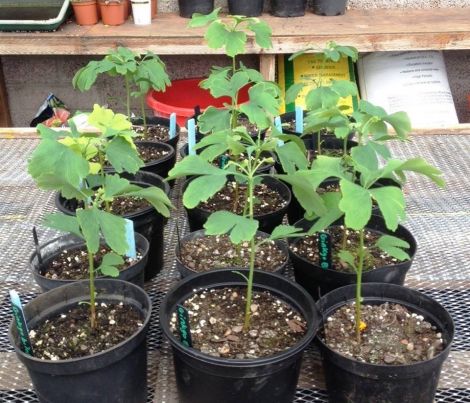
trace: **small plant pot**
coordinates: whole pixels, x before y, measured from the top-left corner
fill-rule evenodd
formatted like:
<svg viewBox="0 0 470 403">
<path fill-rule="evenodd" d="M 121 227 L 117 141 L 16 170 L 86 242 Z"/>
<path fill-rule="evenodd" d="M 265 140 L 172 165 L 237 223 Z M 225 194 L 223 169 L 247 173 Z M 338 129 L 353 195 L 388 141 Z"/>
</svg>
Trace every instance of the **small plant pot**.
<svg viewBox="0 0 470 403">
<path fill-rule="evenodd" d="M 228 0 L 228 4 L 229 14 L 234 15 L 241 15 L 249 17 L 256 17 L 261 15 L 263 11 L 264 0 Z"/>
<path fill-rule="evenodd" d="M 270 13 L 275 16 L 280 17 L 299 17 L 305 15 L 306 5 L 307 4 L 306 0 L 271 0 L 271 9 Z"/>
<path fill-rule="evenodd" d="M 150 25 L 152 20 L 151 11 L 151 0 L 131 0 L 132 8 L 133 20 L 136 25 Z"/>
<path fill-rule="evenodd" d="M 192 348 L 185 347 L 171 331 L 169 324 L 177 305 L 182 303 L 193 295 L 196 290 L 227 287 L 242 287 L 246 285 L 242 278 L 231 270 L 218 270 L 186 277 L 168 292 L 161 305 L 160 312 L 160 323 L 165 334 L 172 346 L 179 399 L 180 403 L 260 403 L 289 402 L 293 400 L 299 375 L 303 351 L 309 344 L 316 332 L 319 320 L 317 311 L 310 296 L 302 288 L 280 275 L 258 271 L 254 273 L 254 290 L 268 290 L 274 295 L 297 309 L 306 319 L 308 327 L 306 334 L 297 344 L 282 352 L 272 356 L 249 360 L 237 359 L 227 359 L 211 356 Z"/>
<path fill-rule="evenodd" d="M 322 269 L 320 266 L 297 254 L 292 249 L 292 245 L 297 242 L 300 238 L 290 238 L 289 242 L 290 246 L 289 251 L 292 263 L 294 268 L 295 280 L 309 292 L 315 300 L 329 292 L 343 286 L 356 283 L 356 274 L 337 271 L 332 269 Z M 410 246 L 408 253 L 410 256 L 410 260 L 388 265 L 371 270 L 362 272 L 362 283 L 376 282 L 404 285 L 406 275 L 412 264 L 417 248 L 417 244 L 415 239 L 411 233 L 404 227 L 400 225 L 395 232 L 388 230 L 382 217 L 376 216 L 372 216 L 366 227 L 368 229 L 383 234 L 393 235 L 408 242 Z M 294 224 L 295 226 L 307 230 L 312 226 L 314 222 L 303 219 Z M 341 225 L 343 221 L 340 220 L 333 225 Z"/>
<path fill-rule="evenodd" d="M 183 278 L 189 275 L 200 273 L 200 272 L 194 270 L 184 264 L 181 259 L 180 245 L 183 245 L 184 243 L 194 239 L 201 238 L 205 237 L 205 230 L 199 230 L 191 233 L 180 239 L 175 249 L 176 262 L 176 266 L 182 278 Z M 285 262 L 282 264 L 276 267 L 270 272 L 275 273 L 282 274 L 284 271 L 289 261 L 289 254 L 287 245 L 284 241 L 276 240 L 275 243 L 278 248 L 282 251 L 285 256 Z M 229 268 L 233 270 L 246 269 L 246 267 L 240 267 L 233 266 L 224 268 L 214 267 L 208 268 L 208 270 L 216 270 Z M 256 236 L 260 236 L 264 238 L 268 238 L 269 234 L 258 231 Z"/>
<path fill-rule="evenodd" d="M 43 263 L 39 264 L 38 254 L 36 251 L 32 254 L 29 261 L 33 276 L 36 282 L 41 288 L 43 293 L 57 287 L 72 283 L 81 280 L 52 279 L 45 276 L 44 271 L 48 264 L 65 250 L 71 250 L 83 247 L 85 243 L 83 240 L 72 235 L 65 235 L 54 239 L 39 246 L 40 253 Z M 149 245 L 148 240 L 137 232 L 135 235 L 136 244 L 136 248 L 142 255 L 141 259 L 120 272 L 118 279 L 130 282 L 142 288 L 144 287 L 144 272 L 148 257 Z"/>
<path fill-rule="evenodd" d="M 146 122 L 148 127 L 159 125 L 164 126 L 170 128 L 170 119 L 166 118 L 158 117 L 146 117 Z M 176 132 L 175 137 L 166 139 L 168 140 L 158 141 L 163 142 L 169 144 L 176 150 L 177 148 L 181 130 L 180 126 L 176 123 Z M 143 126 L 143 118 L 132 118 L 131 121 L 133 125 L 138 126 Z M 157 141 L 152 139 L 143 139 L 141 140 L 150 141 Z"/>
<path fill-rule="evenodd" d="M 191 18 L 194 13 L 198 13 L 206 15 L 211 13 L 214 9 L 214 0 L 178 0 L 179 10 L 179 16 L 186 18 Z"/>
<path fill-rule="evenodd" d="M 169 153 L 167 155 L 157 160 L 147 162 L 144 167 L 141 168 L 142 171 L 150 172 L 165 178 L 168 176 L 168 172 L 172 169 L 176 162 L 176 153 L 174 148 L 170 144 L 151 141 L 135 141 L 136 146 L 140 145 L 153 148 L 167 151 Z"/>
<path fill-rule="evenodd" d="M 345 14 L 347 4 L 347 0 L 313 0 L 313 13 L 318 15 L 325 16 L 336 16 Z"/>
<path fill-rule="evenodd" d="M 72 2 L 72 6 L 74 11 L 76 21 L 78 25 L 82 25 L 84 26 L 97 24 L 99 20 L 98 11 L 98 6 L 96 0 L 91 0 L 84 2 Z"/>
<path fill-rule="evenodd" d="M 145 267 L 145 281 L 148 281 L 157 275 L 163 267 L 164 259 L 163 253 L 164 245 L 163 231 L 167 220 L 152 207 L 149 207 L 134 213 L 124 215 L 123 217 L 133 221 L 135 231 L 143 235 L 149 242 L 150 246 L 147 264 Z M 140 171 L 135 174 L 122 173 L 121 176 L 136 184 L 140 185 L 144 187 L 152 185 L 164 190 L 168 196 L 171 187 L 159 176 L 150 172 Z M 60 194 L 56 194 L 55 203 L 56 207 L 63 213 L 69 215 L 75 215 L 76 201 L 66 200 Z"/>
<path fill-rule="evenodd" d="M 378 402 L 397 403 L 408 402 L 433 403 L 442 365 L 449 353 L 454 335 L 454 324 L 449 314 L 441 305 L 431 298 L 417 291 L 404 287 L 392 284 L 367 283 L 362 286 L 363 303 L 376 305 L 388 302 L 405 306 L 412 312 L 422 316 L 432 324 L 436 326 L 446 344 L 445 349 L 430 360 L 415 363 L 407 365 L 380 365 L 361 362 L 339 354 L 330 348 L 318 337 L 316 339 L 321 351 L 327 389 L 329 396 L 329 402 L 340 403 L 346 402 L 363 403 Z M 342 305 L 354 301 L 355 293 L 355 285 L 350 285 L 332 291 L 318 301 L 317 306 L 322 312 L 323 318 L 327 318 Z"/>
<path fill-rule="evenodd" d="M 286 201 L 286 205 L 282 208 L 271 213 L 259 215 L 255 215 L 254 218 L 259 221 L 259 231 L 269 233 L 271 233 L 276 226 L 280 225 L 291 201 L 291 193 L 288 187 L 280 181 L 270 176 L 263 176 L 261 183 L 265 184 L 270 188 L 277 191 L 282 198 Z M 205 222 L 212 213 L 197 207 L 193 209 L 185 209 L 187 213 L 190 230 L 192 232 L 202 229 Z M 183 186 L 183 193 L 191 180 L 192 179 L 188 179 Z"/>
<path fill-rule="evenodd" d="M 115 346 L 102 352 L 84 357 L 57 361 L 38 359 L 24 353 L 19 346 L 19 339 L 15 323 L 11 323 L 9 329 L 9 338 L 19 359 L 27 369 L 40 402 L 59 402 L 78 403 L 99 401 L 104 402 L 124 402 L 145 403 L 147 396 L 147 357 L 146 336 L 150 320 L 151 302 L 144 290 L 131 283 L 118 280 L 97 279 L 98 302 L 122 302 L 132 305 L 140 311 L 144 319 L 143 324 L 131 337 Z M 40 295 L 24 306 L 26 322 L 30 329 L 49 318 L 89 299 L 89 290 L 88 281 L 79 281 L 49 291 Z"/>
<path fill-rule="evenodd" d="M 115 26 L 122 25 L 127 17 L 124 16 L 126 12 L 124 1 L 114 2 L 116 1 L 103 0 L 99 0 L 100 12 L 103 24 L 106 25 Z"/>
</svg>

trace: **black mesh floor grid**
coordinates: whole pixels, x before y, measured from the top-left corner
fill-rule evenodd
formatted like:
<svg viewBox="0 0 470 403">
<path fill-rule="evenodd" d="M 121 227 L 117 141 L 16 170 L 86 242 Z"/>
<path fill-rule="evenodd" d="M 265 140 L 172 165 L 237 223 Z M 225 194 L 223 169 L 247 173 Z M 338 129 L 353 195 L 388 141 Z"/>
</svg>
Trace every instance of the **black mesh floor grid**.
<svg viewBox="0 0 470 403">
<path fill-rule="evenodd" d="M 159 312 L 160 304 L 165 295 L 165 293 L 156 290 L 152 290 L 147 292 L 152 300 L 152 313 L 149 328 L 147 339 L 148 341 L 148 347 L 149 351 L 158 349 L 161 345 L 164 337 L 159 325 Z"/>
</svg>

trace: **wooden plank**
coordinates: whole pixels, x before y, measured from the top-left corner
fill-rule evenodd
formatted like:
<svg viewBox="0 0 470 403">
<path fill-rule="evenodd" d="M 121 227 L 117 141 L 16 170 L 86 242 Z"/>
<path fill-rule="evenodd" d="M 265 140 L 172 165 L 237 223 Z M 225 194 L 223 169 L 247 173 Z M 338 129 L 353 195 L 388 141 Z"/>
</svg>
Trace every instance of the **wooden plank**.
<svg viewBox="0 0 470 403">
<path fill-rule="evenodd" d="M 8 100 L 8 96 L 3 72 L 2 62 L 0 58 L 0 127 L 8 127 L 12 126 L 12 123 L 10 113 Z"/>
<path fill-rule="evenodd" d="M 268 15 L 261 16 L 273 29 L 273 48 L 266 53 L 291 53 L 308 46 L 323 47 L 328 40 L 357 47 L 362 52 L 388 50 L 470 49 L 470 26 L 468 19 L 470 8 L 451 8 L 449 9 L 394 9 L 348 10 L 346 15 L 326 18 L 309 13 L 302 18 L 278 18 Z M 151 50 L 159 54 L 199 54 L 224 53 L 220 50 L 208 49 L 203 36 L 204 28 L 191 29 L 187 27 L 187 20 L 173 13 L 160 14 L 150 26 L 138 26 L 129 21 L 118 27 L 105 26 L 101 23 L 90 27 L 84 27 L 71 23 L 64 24 L 57 32 L 0 32 L 0 55 L 67 54 L 104 54 L 111 48 L 121 45 L 129 47 L 137 51 Z M 261 53 L 251 40 L 247 47 L 247 53 Z"/>
<path fill-rule="evenodd" d="M 271 81 L 275 81 L 276 65 L 276 55 L 270 54 L 262 54 L 258 57 L 260 57 L 260 72 L 266 80 Z"/>
</svg>

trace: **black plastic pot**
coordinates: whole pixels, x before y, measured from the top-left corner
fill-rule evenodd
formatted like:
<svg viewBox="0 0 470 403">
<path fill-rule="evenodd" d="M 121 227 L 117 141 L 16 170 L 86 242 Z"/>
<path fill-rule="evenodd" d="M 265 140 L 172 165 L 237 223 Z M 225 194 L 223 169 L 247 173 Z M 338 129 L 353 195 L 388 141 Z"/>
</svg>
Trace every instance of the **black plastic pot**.
<svg viewBox="0 0 470 403">
<path fill-rule="evenodd" d="M 308 326 L 307 333 L 296 345 L 283 352 L 269 357 L 247 360 L 225 359 L 204 354 L 195 349 L 186 347 L 175 337 L 169 327 L 169 323 L 177 305 L 182 303 L 199 289 L 246 286 L 242 278 L 231 270 L 218 270 L 186 277 L 168 292 L 161 305 L 160 312 L 160 323 L 165 334 L 172 346 L 179 398 L 180 403 L 260 403 L 289 402 L 293 400 L 300 370 L 303 350 L 308 346 L 316 332 L 319 319 L 317 311 L 310 296 L 302 288 L 280 275 L 258 271 L 254 275 L 254 290 L 268 290 L 273 294 L 296 308 L 306 319 Z"/>
<path fill-rule="evenodd" d="M 438 303 L 431 298 L 417 291 L 404 287 L 392 284 L 367 283 L 362 285 L 362 295 L 364 299 L 364 304 L 371 304 L 376 305 L 388 302 L 401 304 L 416 314 L 421 315 L 428 321 L 436 326 L 446 344 L 445 349 L 430 360 L 406 365 L 380 365 L 364 363 L 339 354 L 325 345 L 318 335 L 316 339 L 319 345 L 323 359 L 323 366 L 330 403 L 369 403 L 373 402 L 388 403 L 402 403 L 406 402 L 427 403 L 433 403 L 442 365 L 449 353 L 454 335 L 454 323 L 448 312 Z M 333 291 L 324 296 L 316 305 L 321 310 L 325 319 L 341 306 L 354 300 L 355 286 L 351 285 Z"/>
<path fill-rule="evenodd" d="M 176 266 L 182 278 L 186 277 L 186 276 L 198 273 L 189 267 L 184 264 L 181 259 L 180 244 L 183 245 L 184 243 L 194 239 L 201 238 L 205 236 L 205 230 L 198 230 L 190 233 L 181 239 L 176 246 L 175 250 L 176 262 Z M 275 268 L 272 272 L 282 274 L 284 271 L 289 261 L 289 256 L 288 247 L 285 242 L 280 240 L 276 240 L 275 243 L 278 248 L 282 251 L 285 256 L 285 262 L 281 265 Z M 256 236 L 260 236 L 264 238 L 268 238 L 269 234 L 258 231 Z M 229 269 L 237 270 L 242 269 L 246 269 L 246 267 L 238 267 L 234 266 Z M 217 267 L 211 267 L 207 270 L 211 270 L 222 269 Z"/>
<path fill-rule="evenodd" d="M 51 240 L 39 246 L 40 253 L 43 263 L 39 263 L 38 255 L 36 251 L 31 255 L 29 261 L 33 276 L 36 282 L 41 288 L 43 292 L 61 286 L 78 281 L 79 280 L 50 279 L 44 276 L 44 272 L 50 261 L 57 257 L 63 250 L 73 250 L 78 249 L 84 246 L 85 242 L 81 239 L 73 235 L 65 235 Z M 135 233 L 136 250 L 142 254 L 142 258 L 138 261 L 119 273 L 118 279 L 130 282 L 140 287 L 144 288 L 144 273 L 146 264 L 148 259 L 149 245 L 147 239 L 138 233 Z"/>
<path fill-rule="evenodd" d="M 343 286 L 356 283 L 356 274 L 341 272 L 330 269 L 324 269 L 292 251 L 292 247 L 300 238 L 290 238 L 289 242 L 290 246 L 289 251 L 292 263 L 294 268 L 295 280 L 307 290 L 315 300 L 333 290 Z M 405 280 L 406 275 L 412 264 L 417 248 L 417 244 L 415 239 L 411 233 L 404 227 L 400 225 L 394 233 L 386 229 L 384 219 L 381 217 L 373 215 L 367 225 L 367 229 L 384 234 L 393 235 L 408 242 L 411 246 L 407 252 L 410 256 L 410 260 L 404 261 L 367 271 L 363 271 L 362 280 L 365 283 L 373 282 L 388 283 L 403 285 Z M 296 223 L 295 226 L 306 230 L 310 228 L 313 223 L 303 219 Z M 333 225 L 339 225 L 343 223 L 341 219 Z"/>
<path fill-rule="evenodd" d="M 191 18 L 194 13 L 198 13 L 206 15 L 212 12 L 214 8 L 214 0 L 178 0 L 179 10 L 179 16 L 186 18 Z"/>
<path fill-rule="evenodd" d="M 347 0 L 313 0 L 313 10 L 314 14 L 325 16 L 334 16 L 343 15 L 346 10 Z"/>
<path fill-rule="evenodd" d="M 249 17 L 256 17 L 261 15 L 263 11 L 264 0 L 228 0 L 228 4 L 229 14 L 234 15 L 241 15 Z"/>
<path fill-rule="evenodd" d="M 291 193 L 288 187 L 280 181 L 270 176 L 263 176 L 261 182 L 261 183 L 265 184 L 270 188 L 279 192 L 280 196 L 286 201 L 286 205 L 281 209 L 272 213 L 255 216 L 254 218 L 259 221 L 259 230 L 262 232 L 271 233 L 276 226 L 280 225 L 291 201 Z M 211 213 L 198 207 L 191 209 L 184 208 L 187 213 L 190 232 L 193 232 L 202 229 L 204 224 Z M 191 180 L 192 179 L 188 179 L 183 186 L 183 193 Z"/>
<path fill-rule="evenodd" d="M 260 175 L 263 174 L 269 174 L 271 170 L 274 166 L 274 162 L 272 163 L 263 165 L 263 166 L 258 169 L 257 169 L 256 173 Z M 189 146 L 186 142 L 180 149 L 180 156 L 183 158 L 187 156 L 188 154 L 188 150 Z M 265 158 L 271 157 L 274 161 L 275 159 L 275 155 L 271 152 L 267 151 L 263 151 L 261 154 L 262 157 L 267 157 Z M 199 154 L 199 150 L 196 150 L 196 153 Z"/>
<path fill-rule="evenodd" d="M 54 403 L 62 402 L 73 403 L 94 402 L 113 403 L 117 402 L 144 403 L 147 397 L 147 358 L 146 335 L 149 324 L 151 309 L 151 302 L 144 290 L 133 284 L 119 280 L 107 279 L 97 279 L 96 283 L 99 302 L 122 302 L 132 305 L 140 311 L 144 319 L 143 324 L 130 338 L 109 349 L 86 357 L 55 361 L 38 359 L 26 354 L 20 349 L 17 330 L 14 323 L 10 323 L 9 338 L 19 359 L 26 367 L 33 383 L 37 396 L 41 402 Z M 79 281 L 49 291 L 40 295 L 24 306 L 25 317 L 29 330 L 50 317 L 65 311 L 71 307 L 89 299 L 88 281 Z"/>
<path fill-rule="evenodd" d="M 141 145 L 158 149 L 163 149 L 169 153 L 165 156 L 157 160 L 147 162 L 144 167 L 141 168 L 141 170 L 153 173 L 165 178 L 168 176 L 168 172 L 173 168 L 176 162 L 176 152 L 173 146 L 169 144 L 159 142 L 149 141 L 135 141 L 136 146 Z"/>
<path fill-rule="evenodd" d="M 297 17 L 305 15 L 306 4 L 306 0 L 271 0 L 271 9 L 270 13 L 275 16 L 280 17 Z"/>
<path fill-rule="evenodd" d="M 159 214 L 152 206 L 133 213 L 122 216 L 133 221 L 135 231 L 143 235 L 149 242 L 150 246 L 147 264 L 145 267 L 145 282 L 156 276 L 162 268 L 164 260 L 163 253 L 164 242 L 163 237 L 163 232 L 167 219 Z M 150 172 L 140 171 L 135 174 L 122 173 L 121 176 L 126 178 L 134 183 L 144 187 L 152 185 L 164 190 L 168 196 L 171 187 L 159 176 Z M 55 206 L 63 213 L 69 215 L 75 215 L 76 201 L 64 199 L 58 192 L 55 199 Z"/>
<path fill-rule="evenodd" d="M 170 127 L 170 119 L 161 117 L 146 117 L 147 126 L 157 125 L 161 125 L 166 127 Z M 168 139 L 165 143 L 169 144 L 176 150 L 179 139 L 181 128 L 180 130 L 180 125 L 176 124 L 176 134 L 174 138 Z M 133 125 L 143 125 L 143 118 L 132 118 L 131 121 Z"/>
</svg>

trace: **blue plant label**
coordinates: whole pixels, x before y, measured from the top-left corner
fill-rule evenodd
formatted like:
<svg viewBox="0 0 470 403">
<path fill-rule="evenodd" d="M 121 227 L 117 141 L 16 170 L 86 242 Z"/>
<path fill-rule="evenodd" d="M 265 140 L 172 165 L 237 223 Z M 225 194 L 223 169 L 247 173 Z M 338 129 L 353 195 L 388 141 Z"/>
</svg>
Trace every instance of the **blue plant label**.
<svg viewBox="0 0 470 403">
<path fill-rule="evenodd" d="M 275 123 L 276 128 L 281 134 L 283 133 L 282 128 L 282 124 L 281 119 L 278 115 L 274 120 L 274 125 Z M 278 145 L 279 147 L 284 145 L 284 141 L 279 139 L 278 141 Z"/>
<path fill-rule="evenodd" d="M 174 112 L 170 114 L 170 121 L 169 134 L 169 138 L 172 139 L 176 136 L 176 113 Z"/>
<path fill-rule="evenodd" d="M 318 232 L 318 243 L 319 263 L 321 268 L 326 270 L 332 268 L 331 254 L 331 238 L 329 234 L 325 232 Z"/>
<path fill-rule="evenodd" d="M 187 124 L 188 126 L 188 155 L 196 155 L 195 147 L 196 141 L 195 119 L 190 119 Z"/>
<path fill-rule="evenodd" d="M 224 169 L 224 168 L 227 164 L 229 160 L 229 157 L 225 155 L 223 155 L 219 157 L 219 167 L 220 169 Z"/>
<path fill-rule="evenodd" d="M 13 290 L 9 290 L 13 314 L 17 329 L 19 338 L 21 345 L 22 350 L 27 354 L 33 356 L 33 351 L 31 342 L 29 337 L 29 333 L 26 322 L 23 309 L 18 293 Z"/>
<path fill-rule="evenodd" d="M 296 133 L 298 133 L 302 134 L 303 132 L 303 110 L 300 106 L 296 106 L 295 109 L 295 129 Z"/>
<path fill-rule="evenodd" d="M 125 219 L 125 229 L 126 239 L 128 246 L 128 250 L 126 251 L 126 255 L 130 258 L 135 259 L 136 257 L 136 251 L 135 236 L 134 225 L 133 221 L 129 220 L 130 219 Z"/>
<path fill-rule="evenodd" d="M 177 317 L 178 332 L 179 332 L 181 343 L 187 347 L 192 347 L 192 341 L 191 337 L 190 328 L 189 315 L 187 309 L 181 305 L 177 305 L 176 311 Z"/>
</svg>

